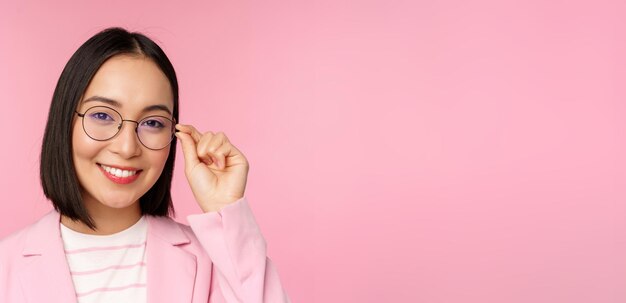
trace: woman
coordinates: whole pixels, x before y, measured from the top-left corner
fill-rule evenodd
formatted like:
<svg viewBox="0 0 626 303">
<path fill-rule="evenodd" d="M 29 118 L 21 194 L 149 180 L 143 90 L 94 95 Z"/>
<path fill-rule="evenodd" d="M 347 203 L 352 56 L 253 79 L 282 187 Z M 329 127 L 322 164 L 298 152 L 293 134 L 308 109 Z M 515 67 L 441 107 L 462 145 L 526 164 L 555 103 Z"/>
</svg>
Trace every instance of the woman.
<svg viewBox="0 0 626 303">
<path fill-rule="evenodd" d="M 178 85 L 174 69 L 160 47 L 144 35 L 119 28 L 109 28 L 97 34 L 84 43 L 69 60 L 60 77 L 53 96 L 42 146 L 41 161 L 41 183 L 46 196 L 55 208 L 33 224 L 8 236 L 0 242 L 0 302 L 289 302 L 275 267 L 266 254 L 266 243 L 256 223 L 244 194 L 249 165 L 245 157 L 222 133 L 200 132 L 190 125 L 178 124 Z M 177 139 L 181 141 L 185 162 L 185 173 L 195 198 L 203 213 L 188 216 L 189 226 L 175 222 L 168 216 L 174 213 L 170 192 Z"/>
</svg>

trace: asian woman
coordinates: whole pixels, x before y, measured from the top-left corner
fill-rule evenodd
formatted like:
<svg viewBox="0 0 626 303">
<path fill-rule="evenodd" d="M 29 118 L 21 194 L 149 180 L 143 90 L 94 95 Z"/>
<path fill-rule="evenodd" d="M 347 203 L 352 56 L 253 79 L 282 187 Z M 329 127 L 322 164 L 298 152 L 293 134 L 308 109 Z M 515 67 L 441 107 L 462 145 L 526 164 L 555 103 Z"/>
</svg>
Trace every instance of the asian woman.
<svg viewBox="0 0 626 303">
<path fill-rule="evenodd" d="M 179 123 L 179 99 L 177 78 L 172 64 L 159 46 L 145 35 L 116 27 L 103 30 L 84 43 L 69 60 L 61 74 L 53 95 L 43 140 L 40 162 L 40 176 L 44 194 L 55 208 L 34 223 L 0 240 L 0 302 L 290 302 L 274 265 L 266 255 L 266 244 L 244 195 L 249 167 L 248 161 L 223 132 L 201 132 L 191 125 Z M 182 144 L 186 178 L 202 213 L 188 216 L 189 225 L 178 223 L 170 217 L 174 211 L 170 192 L 177 141 Z"/>
</svg>

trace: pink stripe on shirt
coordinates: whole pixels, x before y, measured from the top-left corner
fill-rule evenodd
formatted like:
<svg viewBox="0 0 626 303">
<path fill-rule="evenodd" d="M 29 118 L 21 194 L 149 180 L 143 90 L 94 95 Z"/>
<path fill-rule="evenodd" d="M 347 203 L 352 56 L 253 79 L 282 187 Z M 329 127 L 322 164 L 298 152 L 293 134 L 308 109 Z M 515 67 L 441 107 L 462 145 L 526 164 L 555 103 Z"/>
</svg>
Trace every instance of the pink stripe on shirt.
<svg viewBox="0 0 626 303">
<path fill-rule="evenodd" d="M 139 244 L 126 245 L 116 246 L 94 247 L 90 247 L 72 250 L 65 250 L 66 255 L 67 254 L 72 254 L 79 253 L 96 251 L 105 250 L 113 250 L 127 248 L 138 248 L 143 246 L 147 243 L 145 241 Z"/>
<path fill-rule="evenodd" d="M 135 264 L 125 265 L 119 265 L 106 267 L 101 269 L 97 269 L 86 271 L 73 271 L 72 270 L 71 275 L 85 275 L 97 273 L 112 269 L 116 270 L 121 269 L 126 269 L 131 268 L 137 266 L 146 266 L 146 262 L 139 262 Z"/>
<path fill-rule="evenodd" d="M 122 290 L 130 288 L 139 288 L 146 287 L 146 283 L 142 284 L 139 283 L 135 284 L 131 284 L 126 286 L 114 287 L 97 288 L 87 292 L 81 293 L 77 293 L 76 296 L 79 297 L 85 296 L 91 294 L 99 292 L 116 291 Z"/>
</svg>

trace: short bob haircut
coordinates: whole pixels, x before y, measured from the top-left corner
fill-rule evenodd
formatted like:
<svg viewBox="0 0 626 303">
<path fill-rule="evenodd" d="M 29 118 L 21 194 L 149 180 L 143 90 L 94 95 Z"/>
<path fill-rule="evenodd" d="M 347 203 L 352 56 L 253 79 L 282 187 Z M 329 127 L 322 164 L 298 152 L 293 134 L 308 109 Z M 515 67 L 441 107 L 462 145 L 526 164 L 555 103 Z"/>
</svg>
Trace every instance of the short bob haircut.
<svg viewBox="0 0 626 303">
<path fill-rule="evenodd" d="M 173 95 L 173 118 L 178 121 L 178 104 L 179 98 L 177 78 L 173 66 L 164 52 L 155 42 L 141 33 L 128 31 L 117 26 L 103 30 L 86 41 L 71 57 L 62 71 L 53 95 L 43 139 L 40 160 L 40 178 L 44 194 L 53 204 L 55 210 L 75 221 L 80 221 L 93 230 L 97 229 L 95 223 L 84 206 L 72 156 L 72 123 L 76 109 L 89 83 L 102 64 L 108 59 L 116 55 L 125 54 L 142 56 L 153 60 L 168 78 Z M 176 140 L 172 140 L 168 157 L 162 173 L 154 185 L 140 199 L 140 206 L 142 214 L 161 216 L 175 215 L 170 191 L 175 160 Z"/>
</svg>

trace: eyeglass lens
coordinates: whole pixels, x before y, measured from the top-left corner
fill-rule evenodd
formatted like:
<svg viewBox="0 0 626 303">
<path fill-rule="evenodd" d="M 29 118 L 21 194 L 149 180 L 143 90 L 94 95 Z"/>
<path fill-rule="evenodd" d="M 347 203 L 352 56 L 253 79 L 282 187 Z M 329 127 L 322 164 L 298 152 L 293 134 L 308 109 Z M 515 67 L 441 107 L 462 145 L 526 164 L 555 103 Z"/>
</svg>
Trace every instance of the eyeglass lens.
<svg viewBox="0 0 626 303">
<path fill-rule="evenodd" d="M 96 140 L 103 141 L 113 138 L 121 129 L 122 118 L 118 112 L 110 108 L 102 106 L 98 106 L 89 109 L 84 115 L 83 120 L 84 129 L 88 136 Z M 169 118 L 158 116 L 151 116 L 145 118 L 138 122 L 137 130 L 137 134 L 141 143 L 148 148 L 153 149 L 161 149 L 167 146 L 172 140 L 174 131 L 173 127 L 173 123 Z"/>
</svg>

